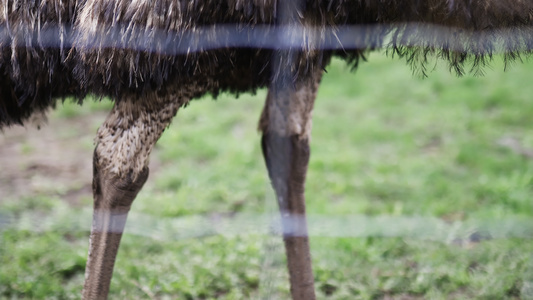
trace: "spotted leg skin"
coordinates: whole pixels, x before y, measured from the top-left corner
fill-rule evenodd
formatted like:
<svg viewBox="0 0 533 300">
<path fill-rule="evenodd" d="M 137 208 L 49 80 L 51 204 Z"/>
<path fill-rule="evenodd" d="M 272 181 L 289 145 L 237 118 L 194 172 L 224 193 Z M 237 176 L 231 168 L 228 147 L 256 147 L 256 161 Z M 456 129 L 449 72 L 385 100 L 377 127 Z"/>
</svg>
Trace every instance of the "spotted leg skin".
<svg viewBox="0 0 533 300">
<path fill-rule="evenodd" d="M 311 126 L 311 114 L 322 71 L 293 85 L 285 86 L 280 90 L 274 87 L 270 88 L 265 107 L 260 122 L 259 128 L 263 132 L 262 143 L 262 149 L 271 182 L 276 194 L 279 207 L 290 280 L 291 295 L 294 300 L 315 300 L 314 279 L 312 267 L 305 208 L 305 181 L 310 155 L 309 142 Z"/>
<path fill-rule="evenodd" d="M 129 210 L 136 196 L 146 181 L 149 173 L 148 166 L 150 152 L 155 144 L 176 113 L 179 107 L 185 103 L 186 95 L 174 95 L 166 97 L 147 96 L 142 99 L 133 96 L 116 102 L 114 107 L 97 133 L 93 164 L 93 180 L 94 208 L 93 223 L 90 238 L 88 259 L 85 274 L 85 282 L 82 294 L 84 299 L 106 299 L 108 294 L 113 271 L 114 264 Z"/>
</svg>

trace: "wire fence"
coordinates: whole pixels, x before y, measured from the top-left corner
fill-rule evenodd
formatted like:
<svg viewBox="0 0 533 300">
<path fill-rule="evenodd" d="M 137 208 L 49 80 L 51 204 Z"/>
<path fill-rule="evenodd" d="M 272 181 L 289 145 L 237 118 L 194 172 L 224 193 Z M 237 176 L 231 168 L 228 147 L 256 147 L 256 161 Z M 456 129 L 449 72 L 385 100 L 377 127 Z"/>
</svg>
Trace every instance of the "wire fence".
<svg viewBox="0 0 533 300">
<path fill-rule="evenodd" d="M 168 55 L 177 55 L 201 52 L 215 49 L 236 48 L 249 48 L 283 50 L 289 49 L 312 50 L 338 50 L 387 48 L 391 46 L 418 47 L 429 49 L 443 49 L 451 51 L 473 53 L 477 55 L 506 53 L 512 51 L 526 52 L 533 49 L 533 27 L 525 25 L 519 28 L 511 27 L 494 30 L 471 31 L 429 23 L 413 23 L 371 24 L 315 27 L 296 25 L 249 25 L 237 24 L 233 25 L 223 24 L 208 26 L 200 26 L 190 29 L 183 29 L 178 32 L 152 28 L 148 30 L 133 28 L 127 24 L 107 28 L 105 33 L 97 31 L 87 33 L 83 30 L 68 25 L 62 26 L 48 25 L 29 36 L 27 32 L 34 32 L 33 28 L 21 26 L 15 32 L 8 25 L 0 25 L 0 43 L 11 47 L 82 48 L 86 50 L 110 48 L 123 49 Z"/>
<path fill-rule="evenodd" d="M 359 215 L 308 215 L 309 236 L 314 237 L 354 238 L 375 237 L 400 238 L 432 241 L 450 244 L 487 239 L 504 239 L 508 238 L 529 239 L 533 238 L 533 220 L 525 218 L 519 219 L 515 218 L 482 220 L 470 219 L 463 221 L 447 222 L 439 218 L 429 217 L 379 215 L 375 216 Z M 173 241 L 210 236 L 232 237 L 246 235 L 281 235 L 282 231 L 279 221 L 279 215 L 275 213 L 258 214 L 250 213 L 194 215 L 173 218 L 154 216 L 132 212 L 128 217 L 125 233 L 163 241 Z M 16 216 L 0 215 L 0 230 L 14 229 L 23 231 L 40 232 L 66 231 L 71 232 L 87 232 L 90 228 L 92 217 L 92 210 L 87 209 L 74 213 L 72 209 L 58 209 L 47 214 L 32 212 L 25 212 Z M 296 216 L 288 219 L 295 225 L 304 221 L 302 217 Z M 289 228 L 286 229 L 288 234 L 297 235 L 301 234 Z"/>
<path fill-rule="evenodd" d="M 117 48 L 171 55 L 185 54 L 215 49 L 244 47 L 269 49 L 341 50 L 396 46 L 435 48 L 482 54 L 493 54 L 511 51 L 529 51 L 533 49 L 533 43 L 527 42 L 533 34 L 533 28 L 509 29 L 479 33 L 459 32 L 455 29 L 436 25 L 409 23 L 405 24 L 348 26 L 317 28 L 294 26 L 262 26 L 222 25 L 201 27 L 176 33 L 159 30 L 132 32 L 126 27 L 117 26 L 104 34 L 96 33 L 86 39 L 92 41 L 81 45 L 85 48 Z M 440 242 L 448 244 L 463 244 L 482 240 L 515 238 L 522 239 L 533 239 L 533 220 L 521 219 L 475 220 L 447 222 L 439 218 L 414 216 L 318 215 L 308 215 L 309 237 L 348 237 L 352 238 L 379 237 L 414 239 Z M 304 235 L 292 229 L 305 220 L 299 215 L 287 219 L 290 226 L 282 232 L 278 214 L 273 207 L 276 201 L 267 198 L 266 213 L 260 214 L 246 213 L 197 215 L 175 218 L 164 218 L 130 212 L 125 233 L 163 241 L 173 241 L 210 236 L 220 236 L 231 237 L 245 235 L 279 236 L 283 234 Z M 92 211 L 86 209 L 73 214 L 71 209 L 59 209 L 46 214 L 27 211 L 17 215 L 0 212 L 0 231 L 10 229 L 37 232 L 66 231 L 71 232 L 87 232 L 91 229 Z M 70 38 L 63 38 L 66 31 L 71 38 L 83 33 L 74 28 L 57 28 L 49 27 L 38 32 L 30 43 L 47 48 L 63 48 L 76 47 L 78 42 Z M 267 255 L 264 259 L 264 271 L 262 281 L 263 296 L 269 294 L 269 283 L 275 279 L 274 255 L 282 250 L 281 243 L 267 238 L 264 245 Z M 25 47 L 29 40 L 15 37 L 7 26 L 1 26 L 0 31 L 0 44 Z M 407 38 L 392 41 L 393 37 L 389 35 L 379 43 L 367 38 L 391 31 L 401 27 Z M 533 291 L 533 287 L 526 284 L 523 288 Z M 466 44 L 462 42 L 467 39 L 473 42 Z M 458 39 L 449 40 L 450 35 Z"/>
</svg>

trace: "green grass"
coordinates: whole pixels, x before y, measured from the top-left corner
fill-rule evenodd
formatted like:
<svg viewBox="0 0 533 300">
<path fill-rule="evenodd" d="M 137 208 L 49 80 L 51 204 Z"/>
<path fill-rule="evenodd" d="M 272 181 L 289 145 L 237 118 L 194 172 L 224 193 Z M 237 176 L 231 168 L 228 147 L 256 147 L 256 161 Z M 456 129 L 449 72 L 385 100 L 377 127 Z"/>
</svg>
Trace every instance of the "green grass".
<svg viewBox="0 0 533 300">
<path fill-rule="evenodd" d="M 323 80 L 314 112 L 312 155 L 307 184 L 307 206 L 309 214 L 328 221 L 310 224 L 323 233 L 311 238 L 317 293 L 320 299 L 524 299 L 533 297 L 532 225 L 533 207 L 533 159 L 502 145 L 500 141 L 514 139 L 524 149 L 533 149 L 533 92 L 530 82 L 533 64 L 528 62 L 503 72 L 503 63 L 497 59 L 484 78 L 456 78 L 440 66 L 426 79 L 414 78 L 404 62 L 374 54 L 353 74 L 338 60 L 331 65 Z M 256 96 L 243 95 L 238 99 L 225 95 L 214 101 L 207 99 L 196 101 L 181 111 L 159 142 L 154 155 L 162 162 L 134 203 L 133 212 L 149 227 L 142 229 L 130 224 L 123 239 L 111 288 L 112 299 L 242 299 L 263 297 L 280 300 L 289 297 L 281 240 L 254 230 L 254 216 L 276 213 L 276 209 L 260 150 L 257 121 L 266 93 L 262 90 Z M 46 298 L 59 299 L 80 297 L 86 253 L 90 204 L 82 208 L 72 207 L 61 201 L 61 196 L 38 195 L 32 198 L 17 199 L 0 204 L 0 216 L 13 217 L 17 226 L 0 231 L 0 298 Z M 252 227 L 232 225 L 231 229 L 242 234 L 218 234 L 204 222 L 215 214 L 224 217 L 233 214 L 251 217 Z M 54 114 L 54 118 L 70 118 L 100 110 L 102 106 L 79 107 L 67 104 Z M 328 232 L 325 223 L 337 223 Z M 204 228 L 186 225 L 203 224 Z"/>
</svg>

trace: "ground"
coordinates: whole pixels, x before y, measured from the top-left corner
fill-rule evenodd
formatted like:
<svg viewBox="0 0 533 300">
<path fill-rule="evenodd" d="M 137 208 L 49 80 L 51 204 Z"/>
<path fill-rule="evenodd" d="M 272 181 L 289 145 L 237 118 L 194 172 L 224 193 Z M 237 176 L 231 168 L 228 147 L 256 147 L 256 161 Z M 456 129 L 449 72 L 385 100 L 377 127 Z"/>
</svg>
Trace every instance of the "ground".
<svg viewBox="0 0 533 300">
<path fill-rule="evenodd" d="M 0 177 L 0 199 L 13 198 L 28 198 L 44 194 L 55 195 L 60 194 L 62 199 L 76 206 L 80 205 L 81 199 L 91 197 L 92 193 L 91 183 L 92 173 L 91 149 L 90 144 L 95 134 L 95 125 L 101 122 L 105 116 L 101 111 L 97 113 L 79 116 L 75 120 L 68 118 L 54 118 L 50 126 L 43 126 L 40 130 L 30 125 L 24 127 L 18 126 L 5 130 L 0 137 L 0 163 L 2 170 Z"/>
<path fill-rule="evenodd" d="M 498 57 L 485 78 L 454 78 L 442 65 L 426 79 L 414 78 L 403 62 L 372 54 L 354 75 L 336 60 L 324 77 L 314 115 L 311 162 L 308 176 L 307 196 L 316 287 L 320 299 L 525 299 L 533 294 L 533 240 L 533 170 L 532 91 L 529 85 L 533 64 L 516 65 L 506 73 Z M 208 299 L 287 298 L 288 290 L 280 238 L 272 235 L 272 217 L 277 211 L 263 164 L 256 125 L 266 92 L 261 90 L 256 96 L 243 95 L 238 99 L 226 94 L 215 101 L 203 99 L 182 110 L 152 154 L 150 179 L 134 204 L 120 251 L 111 288 L 112 299 Z M 103 103 L 80 106 L 71 103 L 57 108 L 42 129 L 16 127 L 5 130 L 0 136 L 0 299 L 80 298 L 92 206 L 91 185 L 93 137 L 111 105 L 105 99 Z"/>
</svg>

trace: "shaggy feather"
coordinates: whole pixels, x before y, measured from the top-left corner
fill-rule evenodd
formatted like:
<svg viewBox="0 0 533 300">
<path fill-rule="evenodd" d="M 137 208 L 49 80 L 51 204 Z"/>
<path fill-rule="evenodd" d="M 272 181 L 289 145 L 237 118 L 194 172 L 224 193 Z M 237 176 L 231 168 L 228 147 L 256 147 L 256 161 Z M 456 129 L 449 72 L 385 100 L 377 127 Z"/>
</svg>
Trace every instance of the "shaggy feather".
<svg viewBox="0 0 533 300">
<path fill-rule="evenodd" d="M 533 0 L 310 0 L 288 1 L 266 0 L 0 0 L 0 127 L 17 123 L 21 124 L 34 112 L 44 112 L 55 105 L 56 99 L 73 96 L 80 101 L 88 93 L 111 97 L 117 102 L 131 94 L 165 93 L 164 85 L 196 86 L 195 98 L 209 92 L 215 95 L 225 90 L 232 93 L 251 92 L 271 84 L 291 84 L 323 67 L 332 55 L 340 57 L 355 68 L 365 52 L 384 47 L 403 58 L 424 76 L 425 66 L 432 57 L 449 61 L 450 69 L 461 75 L 466 69 L 478 75 L 494 53 L 504 53 L 506 60 L 513 60 L 531 52 L 533 41 L 531 26 L 533 15 Z M 240 44 L 233 46 L 233 32 L 240 32 Z M 344 27 L 358 30 L 345 32 Z M 259 27 L 264 33 L 255 34 Z"/>
<path fill-rule="evenodd" d="M 75 11 L 75 3 L 62 0 L 50 1 L 14 0 L 2 0 L 0 4 L 1 9 L 0 22 L 2 36 L 0 43 L 0 127 L 17 123 L 21 124 L 35 112 L 44 113 L 50 106 L 54 106 L 57 98 L 74 95 L 80 97 L 84 96 L 79 86 L 72 76 L 69 66 L 64 61 L 65 56 L 69 49 L 62 44 L 68 37 L 68 25 L 72 22 Z M 40 32 L 49 28 L 55 28 L 56 34 L 61 43 L 54 48 L 42 47 L 43 39 Z"/>
</svg>

